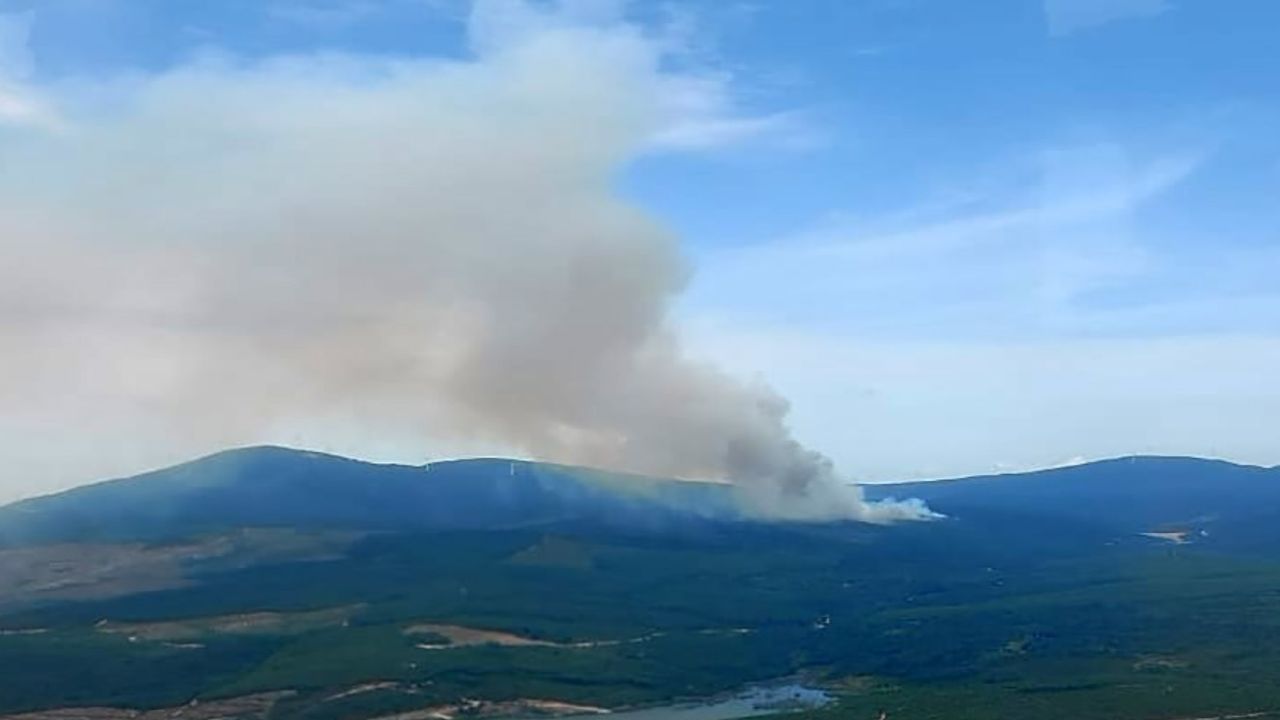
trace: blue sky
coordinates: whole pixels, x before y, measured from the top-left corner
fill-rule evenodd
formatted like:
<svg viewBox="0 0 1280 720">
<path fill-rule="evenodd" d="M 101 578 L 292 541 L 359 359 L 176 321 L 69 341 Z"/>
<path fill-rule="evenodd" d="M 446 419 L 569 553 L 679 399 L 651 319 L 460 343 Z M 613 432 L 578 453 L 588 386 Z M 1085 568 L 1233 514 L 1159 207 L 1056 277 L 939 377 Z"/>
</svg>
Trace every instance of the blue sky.
<svg viewBox="0 0 1280 720">
<path fill-rule="evenodd" d="M 1275 233 L 1276 219 L 1262 212 L 1273 193 L 1278 148 L 1275 79 L 1280 54 L 1273 37 L 1280 9 L 1266 0 L 1235 0 L 1227 4 L 1168 0 L 999 0 L 977 4 L 894 0 L 804 2 L 634 2 L 627 13 L 661 33 L 676 25 L 690 46 L 676 62 L 696 63 L 729 77 L 737 109 L 751 115 L 791 114 L 783 127 L 714 153 L 646 158 L 634 165 L 624 182 L 628 191 L 682 230 L 691 243 L 726 244 L 767 241 L 833 215 L 885 215 L 935 203 L 959 202 L 957 185 L 981 194 L 975 183 L 1023 188 L 1045 150 L 1111 144 L 1138 163 L 1176 151 L 1209 155 L 1186 187 L 1178 220 L 1232 231 L 1243 216 Z M 395 55 L 466 56 L 466 3 L 455 0 L 298 0 L 177 3 L 149 0 L 4 0 L 0 8 L 16 15 L 30 13 L 30 70 L 39 79 L 164 69 L 205 51 L 250 57 L 337 50 Z"/>
<path fill-rule="evenodd" d="M 660 47 L 664 70 L 688 80 L 663 97 L 665 120 L 614 176 L 615 191 L 671 230 L 695 271 L 675 311 L 694 351 L 746 377 L 761 377 L 792 398 L 794 429 L 858 478 L 884 480 L 1020 469 L 1128 453 L 1209 454 L 1261 464 L 1280 464 L 1280 122 L 1280 4 L 1267 0 L 998 0 L 976 3 L 912 0 L 578 2 L 562 10 L 586 22 L 626 23 Z M 245 60 L 317 54 L 465 59 L 476 50 L 467 3 L 450 0 L 235 0 L 175 3 L 158 0 L 0 0 L 0 114 L 26 112 L 20 94 L 5 100 L 4 84 L 94 103 L 92 88 L 155 74 L 210 56 Z"/>
</svg>

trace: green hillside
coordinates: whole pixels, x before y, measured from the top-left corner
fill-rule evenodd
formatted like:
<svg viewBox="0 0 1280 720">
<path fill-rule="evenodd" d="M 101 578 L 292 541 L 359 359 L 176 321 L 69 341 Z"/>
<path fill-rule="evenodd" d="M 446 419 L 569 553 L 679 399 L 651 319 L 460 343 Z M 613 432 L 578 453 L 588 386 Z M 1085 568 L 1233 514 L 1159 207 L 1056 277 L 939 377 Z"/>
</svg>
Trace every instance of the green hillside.
<svg viewBox="0 0 1280 720">
<path fill-rule="evenodd" d="M 989 502 L 984 515 L 897 526 L 761 524 L 674 508 L 648 491 L 621 493 L 618 508 L 647 509 L 623 522 L 606 522 L 603 484 L 575 479 L 585 490 L 577 510 L 470 528 L 316 522 L 305 527 L 226 530 L 230 522 L 209 523 L 198 537 L 21 545 L 0 552 L 8 596 L 26 599 L 0 608 L 0 714 L 68 706 L 163 707 L 289 691 L 266 712 L 271 718 L 369 718 L 474 700 L 495 702 L 531 698 L 613 708 L 708 696 L 796 674 L 836 693 L 837 703 L 813 713 L 829 719 L 875 717 L 882 708 L 894 718 L 1177 718 L 1270 712 L 1280 708 L 1280 557 L 1197 541 L 1179 544 L 1066 513 L 1051 518 L 1041 505 Z M 111 564 L 135 569 L 122 588 L 63 557 L 64 577 L 20 581 L 17 561 L 69 548 L 88 558 L 114 547 Z M 144 493 L 128 480 L 94 493 Z M 520 480 L 506 461 L 480 471 Z M 287 483 L 312 482 L 301 471 Z M 32 583 L 53 586 L 40 595 Z"/>
</svg>

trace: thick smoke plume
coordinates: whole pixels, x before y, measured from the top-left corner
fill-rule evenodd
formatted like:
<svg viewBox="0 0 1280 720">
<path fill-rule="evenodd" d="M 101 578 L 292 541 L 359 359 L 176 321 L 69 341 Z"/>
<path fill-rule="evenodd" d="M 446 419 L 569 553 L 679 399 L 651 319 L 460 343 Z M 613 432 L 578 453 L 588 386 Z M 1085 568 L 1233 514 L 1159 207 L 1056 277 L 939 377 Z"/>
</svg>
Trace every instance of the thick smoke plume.
<svg viewBox="0 0 1280 720">
<path fill-rule="evenodd" d="M 668 128 L 667 98 L 698 88 L 697 80 L 663 72 L 657 45 L 626 25 L 581 23 L 512 3 L 478 4 L 470 27 L 477 58 L 463 62 L 329 56 L 247 62 L 209 57 L 157 75 L 121 78 L 89 95 L 70 87 L 28 89 L 30 105 L 57 109 L 46 121 L 0 123 L 0 358 L 0 404 L 11 453 L 43 451 L 49 462 L 28 461 L 28 470 L 46 469 L 93 438 L 206 448 L 278 437 L 285 427 L 303 442 L 336 428 L 423 438 L 462 433 L 475 444 L 516 448 L 536 457 L 660 475 L 732 480 L 753 513 L 786 518 L 886 521 L 931 516 L 920 503 L 867 503 L 856 487 L 838 481 L 829 461 L 790 436 L 784 399 L 687 358 L 669 322 L 670 307 L 689 277 L 670 235 L 611 189 L 621 164 Z M 75 432 L 64 450 L 35 438 Z"/>
</svg>

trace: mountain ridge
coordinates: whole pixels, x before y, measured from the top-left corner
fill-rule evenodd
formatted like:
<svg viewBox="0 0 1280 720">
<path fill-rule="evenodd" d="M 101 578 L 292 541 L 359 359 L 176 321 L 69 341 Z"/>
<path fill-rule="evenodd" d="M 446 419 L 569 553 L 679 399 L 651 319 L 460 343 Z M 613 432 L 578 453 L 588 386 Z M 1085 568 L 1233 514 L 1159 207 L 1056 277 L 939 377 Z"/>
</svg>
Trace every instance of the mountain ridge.
<svg viewBox="0 0 1280 720">
<path fill-rule="evenodd" d="M 374 461 L 304 448 L 272 444 L 254 444 L 223 449 L 172 465 L 134 474 L 97 480 L 73 487 L 0 503 L 0 510 L 101 486 L 130 482 L 223 458 L 251 454 L 280 454 L 354 463 L 369 467 L 421 470 L 453 463 L 481 462 L 527 464 L 606 474 L 641 482 L 673 482 L 725 487 L 725 482 L 720 481 L 673 477 L 669 478 L 562 463 L 488 455 L 441 459 L 420 464 Z M 859 483 L 864 489 L 936 486 L 973 481 L 1039 477 L 1085 468 L 1124 463 L 1169 461 L 1272 472 L 1280 472 L 1280 465 L 1269 466 L 1189 455 L 1148 455 L 1137 454 L 1100 458 L 1072 464 L 1003 472 Z"/>
<path fill-rule="evenodd" d="M 703 524 L 760 520 L 741 511 L 728 483 L 658 478 L 573 466 L 496 457 L 443 460 L 420 465 L 370 462 L 322 452 L 271 445 L 229 449 L 139 475 L 108 480 L 0 506 L 0 544 L 26 544 L 62 541 L 163 539 L 235 527 L 277 526 L 374 530 L 485 529 L 570 522 L 602 524 L 661 531 Z M 1214 516 L 1260 522 L 1280 506 L 1280 470 L 1213 459 L 1173 456 L 1126 456 L 1023 473 L 862 485 L 869 499 L 918 497 L 945 514 L 973 524 L 1009 516 L 1052 518 L 1097 526 L 1118 532 L 1136 532 Z"/>
<path fill-rule="evenodd" d="M 848 690 L 848 678 L 885 678 L 901 691 L 934 693 L 937 681 L 1023 708 L 1011 715 L 1039 716 L 1068 698 L 1084 706 L 1121 707 L 1139 690 L 1171 710 L 1132 717 L 1218 717 L 1222 706 L 1196 703 L 1208 676 L 1214 692 L 1239 698 L 1238 710 L 1269 706 L 1248 693 L 1271 685 L 1277 654 L 1266 622 L 1280 606 L 1280 472 L 1187 458 L 1124 459 L 1033 473 L 864 488 L 870 497 L 907 493 L 924 498 L 948 517 L 931 523 L 741 523 L 722 484 L 626 478 L 594 470 L 490 458 L 407 466 L 374 464 L 308 451 L 259 448 L 221 453 L 181 465 L 0 509 L 0 536 L 28 543 L 0 547 L 0 661 L 12 675 L 0 684 L 0 713 L 100 705 L 144 710 L 266 691 L 297 690 L 278 715 L 285 720 L 380 717 L 469 698 L 506 699 L 516 681 L 523 696 L 560 698 L 608 707 L 725 692 L 749 683 L 809 673 Z M 482 647 L 425 640 L 410 630 L 425 625 L 529 639 L 524 645 Z M 843 694 L 840 703 L 861 703 L 849 717 L 876 717 L 885 695 Z M 938 705 L 932 694 L 896 705 L 895 716 L 908 717 L 906 704 Z M 1170 686 L 1189 688 L 1170 701 Z"/>
<path fill-rule="evenodd" d="M 735 514 L 720 485 L 650 478 L 646 483 L 591 469 L 498 458 L 451 459 L 420 466 L 368 462 L 325 453 L 272 446 L 254 446 L 218 452 L 180 464 L 129 477 L 112 479 L 0 506 L 0 543 L 21 544 L 49 541 L 155 539 L 238 526 L 311 526 L 384 530 L 492 528 L 584 517 L 596 512 L 629 523 L 663 523 L 674 513 L 724 519 Z"/>
</svg>

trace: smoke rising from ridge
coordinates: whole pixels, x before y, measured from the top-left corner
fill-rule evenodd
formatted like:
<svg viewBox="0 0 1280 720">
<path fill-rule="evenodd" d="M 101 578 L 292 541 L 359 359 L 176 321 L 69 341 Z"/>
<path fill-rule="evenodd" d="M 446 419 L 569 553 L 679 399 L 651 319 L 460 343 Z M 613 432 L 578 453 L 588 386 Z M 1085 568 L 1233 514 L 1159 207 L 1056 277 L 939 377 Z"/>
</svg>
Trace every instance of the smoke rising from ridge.
<svg viewBox="0 0 1280 720">
<path fill-rule="evenodd" d="M 501 443 L 540 458 L 660 475 L 733 480 L 751 512 L 770 517 L 883 521 L 931 517 L 920 503 L 867 503 L 856 487 L 840 482 L 827 458 L 798 444 L 787 428 L 785 399 L 687 357 L 671 325 L 668 311 L 689 277 L 672 238 L 657 222 L 616 196 L 611 187 L 619 168 L 670 124 L 663 98 L 699 80 L 663 72 L 657 45 L 632 28 L 502 2 L 477 4 L 471 23 L 475 60 L 435 61 L 332 55 L 250 62 L 208 57 L 156 75 L 122 78 L 90 100 L 56 87 L 40 106 L 64 108 L 56 123 L 0 123 L 0 319 L 0 403 L 12 446 L 88 411 L 94 419 L 76 421 L 79 433 L 125 434 L 208 447 L 253 441 L 300 420 L 423 434 L 461 433 L 479 443 Z"/>
</svg>

